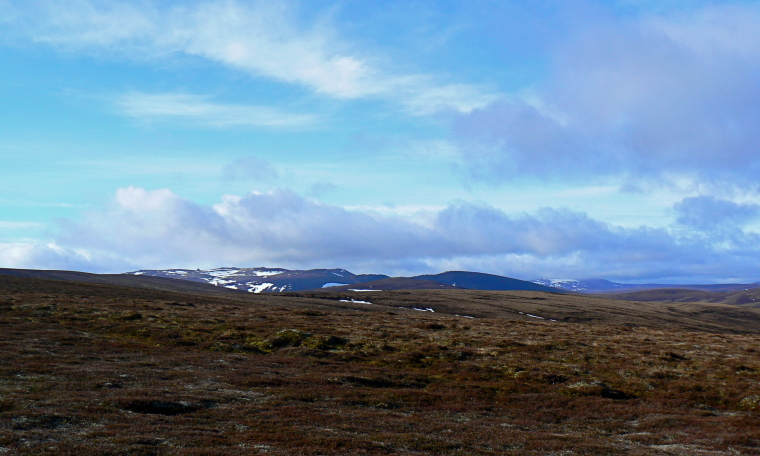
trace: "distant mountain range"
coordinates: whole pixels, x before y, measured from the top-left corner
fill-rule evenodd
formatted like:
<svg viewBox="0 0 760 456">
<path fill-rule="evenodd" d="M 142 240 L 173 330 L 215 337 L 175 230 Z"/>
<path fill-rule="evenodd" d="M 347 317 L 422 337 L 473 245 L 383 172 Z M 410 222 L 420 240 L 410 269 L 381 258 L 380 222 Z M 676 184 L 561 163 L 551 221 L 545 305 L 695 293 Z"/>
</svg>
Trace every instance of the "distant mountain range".
<svg viewBox="0 0 760 456">
<path fill-rule="evenodd" d="M 424 275 L 412 277 L 393 277 L 377 274 L 366 274 L 356 275 L 344 269 L 289 270 L 280 268 L 243 268 L 225 267 L 205 270 L 197 269 L 142 270 L 126 273 L 133 275 L 179 279 L 210 284 L 231 289 L 255 293 L 268 292 L 281 292 L 323 289 L 331 291 L 359 290 L 436 289 L 452 288 L 480 290 L 524 290 L 554 292 L 566 292 L 566 290 L 550 287 L 535 283 L 496 275 L 462 271 L 451 271 L 433 275 Z"/>
<path fill-rule="evenodd" d="M 472 290 L 513 291 L 521 290 L 560 293 L 604 294 L 604 298 L 635 301 L 692 302 L 699 301 L 753 306 L 760 302 L 760 282 L 750 283 L 686 285 L 682 284 L 627 284 L 598 279 L 572 280 L 544 279 L 526 281 L 490 274 L 462 271 L 451 271 L 438 274 L 409 277 L 390 277 L 379 274 L 354 274 L 344 269 L 289 270 L 280 268 L 236 268 L 229 267 L 205 270 L 195 269 L 142 270 L 121 274 L 96 274 L 74 271 L 15 269 L 0 268 L 0 276 L 9 276 L 125 286 L 170 291 L 219 294 L 291 292 L 306 291 L 361 292 L 401 290 L 442 290 L 449 289 Z"/>
<path fill-rule="evenodd" d="M 269 292 L 290 292 L 321 289 L 332 291 L 367 290 L 430 289 L 444 289 L 449 288 L 479 290 L 522 290 L 555 292 L 600 293 L 621 293 L 657 289 L 678 289 L 721 292 L 738 291 L 760 287 L 760 283 L 740 284 L 715 284 L 693 285 L 671 284 L 628 284 L 599 279 L 570 280 L 564 279 L 541 279 L 526 281 L 497 275 L 464 271 L 450 271 L 438 274 L 409 277 L 391 277 L 380 274 L 354 274 L 344 269 L 327 269 L 295 270 L 261 267 L 251 268 L 223 267 L 214 269 L 194 269 L 141 270 L 125 273 L 130 275 L 178 279 L 223 287 L 228 289 L 256 293 Z"/>
<path fill-rule="evenodd" d="M 718 292 L 727 292 L 747 290 L 760 287 L 760 282 L 741 284 L 647 284 L 633 284 L 617 283 L 602 279 L 586 279 L 580 280 L 558 279 L 539 279 L 532 282 L 560 290 L 584 293 L 600 293 L 629 292 L 658 289 L 679 289 Z"/>
</svg>

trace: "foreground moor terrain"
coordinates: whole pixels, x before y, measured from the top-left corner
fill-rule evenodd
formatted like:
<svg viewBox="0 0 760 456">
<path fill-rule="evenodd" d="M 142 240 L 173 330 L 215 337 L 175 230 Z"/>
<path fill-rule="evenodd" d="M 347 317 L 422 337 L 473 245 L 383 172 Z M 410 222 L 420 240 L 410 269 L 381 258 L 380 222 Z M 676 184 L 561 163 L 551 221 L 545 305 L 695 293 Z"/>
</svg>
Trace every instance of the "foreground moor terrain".
<svg viewBox="0 0 760 456">
<path fill-rule="evenodd" d="M 187 292 L 0 276 L 0 454 L 57 455 L 567 455 L 579 454 L 684 455 L 760 454 L 760 310 L 723 304 L 632 302 L 538 292 L 483 292 L 455 290 L 270 294 Z"/>
</svg>

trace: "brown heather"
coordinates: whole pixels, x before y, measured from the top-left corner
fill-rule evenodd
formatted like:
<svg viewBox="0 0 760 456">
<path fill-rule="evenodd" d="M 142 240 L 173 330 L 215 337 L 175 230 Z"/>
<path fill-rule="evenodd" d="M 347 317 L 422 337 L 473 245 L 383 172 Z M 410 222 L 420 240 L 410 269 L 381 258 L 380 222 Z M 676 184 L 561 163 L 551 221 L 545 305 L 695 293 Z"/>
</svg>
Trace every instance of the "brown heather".
<svg viewBox="0 0 760 456">
<path fill-rule="evenodd" d="M 730 334 L 732 322 L 743 319 L 727 307 L 660 308 L 650 303 L 627 303 L 540 293 L 439 291 L 356 293 L 352 298 L 376 304 L 339 302 L 349 295 L 313 294 L 274 296 L 188 294 L 111 286 L 1 277 L 0 290 L 0 454 L 49 455 L 557 455 L 685 455 L 760 454 L 760 344 L 754 310 L 745 309 L 746 323 Z M 437 313 L 414 311 L 408 307 L 435 308 Z M 456 317 L 443 311 L 481 318 Z M 721 321 L 720 309 L 731 315 Z"/>
</svg>

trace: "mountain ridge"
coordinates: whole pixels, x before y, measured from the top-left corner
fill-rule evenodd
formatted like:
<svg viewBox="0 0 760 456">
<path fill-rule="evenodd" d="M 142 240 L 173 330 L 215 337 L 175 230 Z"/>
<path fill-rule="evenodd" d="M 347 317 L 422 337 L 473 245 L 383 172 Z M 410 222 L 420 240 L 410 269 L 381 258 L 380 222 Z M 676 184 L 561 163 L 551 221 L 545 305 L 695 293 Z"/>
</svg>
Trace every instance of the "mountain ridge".
<svg viewBox="0 0 760 456">
<path fill-rule="evenodd" d="M 285 292 L 326 289 L 334 291 L 350 290 L 360 284 L 376 290 L 421 289 L 441 289 L 437 284 L 443 284 L 454 288 L 478 290 L 527 290 L 560 293 L 570 292 L 583 293 L 623 293 L 659 289 L 678 289 L 711 292 L 732 292 L 760 288 L 760 282 L 745 284 L 629 284 L 594 278 L 582 279 L 539 279 L 528 281 L 492 274 L 467 271 L 448 271 L 436 274 L 426 274 L 409 277 L 392 277 L 382 274 L 354 274 L 347 270 L 338 268 L 328 269 L 293 270 L 282 268 L 258 267 L 252 268 L 223 267 L 212 269 L 174 269 L 133 271 L 124 274 L 150 276 L 177 279 L 209 284 L 234 290 L 256 293 Z"/>
<path fill-rule="evenodd" d="M 488 290 L 507 291 L 518 290 L 533 291 L 558 292 L 565 292 L 565 290 L 559 290 L 555 289 L 531 282 L 498 275 L 465 271 L 447 271 L 440 274 L 415 276 L 414 279 L 429 280 L 446 284 L 465 289 L 480 290 Z"/>
<path fill-rule="evenodd" d="M 453 271 L 409 277 L 391 277 L 380 274 L 354 274 L 344 269 L 289 270 L 282 268 L 270 268 L 264 267 L 248 268 L 224 267 L 206 270 L 196 269 L 141 270 L 125 273 L 133 275 L 161 277 L 207 283 L 226 288 L 254 293 L 285 292 L 323 289 L 332 291 L 343 289 L 349 290 L 360 284 L 377 290 L 408 289 L 433 289 L 450 288 L 503 291 L 518 290 L 562 293 L 566 291 L 523 280 L 491 274 L 466 271 Z"/>
<path fill-rule="evenodd" d="M 233 292 L 269 293 L 313 290 L 334 291 L 371 290 L 438 289 L 503 290 L 528 290 L 561 293 L 569 292 L 591 294 L 619 295 L 633 293 L 627 300 L 652 300 L 655 295 L 639 294 L 653 290 L 679 290 L 692 293 L 680 294 L 678 298 L 692 301 L 698 298 L 711 302 L 722 298 L 697 293 L 731 293 L 760 289 L 760 282 L 751 283 L 679 285 L 675 284 L 628 284 L 599 279 L 572 280 L 568 279 L 541 279 L 528 281 L 490 274 L 466 271 L 448 271 L 437 274 L 428 274 L 410 277 L 391 277 L 381 274 L 355 274 L 341 268 L 302 270 L 263 267 L 251 268 L 224 267 L 212 269 L 185 269 L 141 270 L 118 274 L 97 274 L 75 271 L 0 268 L 0 275 L 110 284 L 179 291 L 194 291 L 206 293 Z M 677 299 L 670 295 L 660 294 L 664 300 Z M 609 296 L 613 299 L 627 299 L 620 296 Z M 731 301 L 745 298 L 731 297 Z"/>
<path fill-rule="evenodd" d="M 711 284 L 658 284 L 654 283 L 646 284 L 629 284 L 613 282 L 608 280 L 592 278 L 588 279 L 536 279 L 531 282 L 554 288 L 575 292 L 588 293 L 622 293 L 660 289 L 673 289 L 690 290 L 712 292 L 727 292 L 742 291 L 755 288 L 760 288 L 760 282 L 749 283 Z"/>
<path fill-rule="evenodd" d="M 336 268 L 330 269 L 292 270 L 281 268 L 258 267 L 254 268 L 223 267 L 211 269 L 184 269 L 142 270 L 124 273 L 128 275 L 135 275 L 161 277 L 207 283 L 225 288 L 254 293 L 298 291 L 308 289 L 321 288 L 326 285 L 338 286 L 383 279 L 389 277 L 381 274 L 354 274 L 344 269 Z"/>
</svg>

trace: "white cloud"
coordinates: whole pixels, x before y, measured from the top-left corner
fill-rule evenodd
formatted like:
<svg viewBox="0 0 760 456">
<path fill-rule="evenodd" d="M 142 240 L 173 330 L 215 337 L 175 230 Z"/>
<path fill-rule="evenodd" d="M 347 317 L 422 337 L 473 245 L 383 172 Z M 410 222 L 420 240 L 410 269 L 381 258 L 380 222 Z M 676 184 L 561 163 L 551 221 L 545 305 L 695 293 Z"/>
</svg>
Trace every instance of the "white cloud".
<svg viewBox="0 0 760 456">
<path fill-rule="evenodd" d="M 66 248 L 54 243 L 0 243 L 0 267 L 23 269 L 27 268 L 36 269 L 95 271 L 121 271 L 129 269 L 132 265 L 125 261 L 110 254 L 94 255 L 87 250 Z"/>
<path fill-rule="evenodd" d="M 168 40 L 175 49 L 191 55 L 197 55 L 233 67 L 239 68 L 253 74 L 308 86 L 319 92 L 339 98 L 355 98 L 372 94 L 381 89 L 372 80 L 374 71 L 361 59 L 346 53 L 330 28 L 322 24 L 301 28 L 297 27 L 293 15 L 293 5 L 287 2 L 259 2 L 244 4 L 234 1 L 211 1 L 197 4 L 192 7 L 170 11 L 168 15 L 169 32 L 156 41 Z"/>
<path fill-rule="evenodd" d="M 760 234 L 751 231 L 679 224 L 669 228 L 624 228 L 595 220 L 581 212 L 547 208 L 528 214 L 509 215 L 491 206 L 457 203 L 442 209 L 426 209 L 415 213 L 389 213 L 347 208 L 317 202 L 284 190 L 238 196 L 229 195 L 213 206 L 195 204 L 165 189 L 150 191 L 131 187 L 119 189 L 109 208 L 91 213 L 82 223 L 64 222 L 53 245 L 10 245 L 0 252 L 0 265 L 23 267 L 69 266 L 78 269 L 115 271 L 140 268 L 203 267 L 228 265 L 247 266 L 272 265 L 297 268 L 336 266 L 358 271 L 410 274 L 451 269 L 468 269 L 509 275 L 525 279 L 541 277 L 596 277 L 622 280 L 717 280 L 730 277 L 756 281 L 756 259 L 760 251 Z M 706 208 L 718 207 L 745 220 L 757 208 L 723 201 L 687 199 L 676 208 L 682 220 L 701 220 Z"/>
<path fill-rule="evenodd" d="M 271 107 L 213 103 L 203 96 L 173 93 L 157 94 L 130 93 L 119 98 L 117 104 L 125 115 L 137 118 L 146 121 L 172 121 L 186 122 L 213 127 L 265 127 L 282 128 L 305 127 L 316 123 L 315 116 L 304 114 L 291 114 Z"/>
<path fill-rule="evenodd" d="M 760 6 L 753 4 L 718 5 L 659 15 L 644 15 L 633 18 L 604 20 L 598 17 L 592 22 L 577 24 L 582 30 L 555 50 L 554 59 L 546 80 L 532 88 L 532 93 L 497 102 L 459 118 L 456 129 L 460 147 L 476 172 L 498 179 L 527 175 L 566 179 L 571 178 L 586 179 L 613 175 L 664 181 L 687 178 L 724 185 L 739 184 L 757 187 L 755 175 L 760 171 L 760 86 L 756 83 L 760 69 Z"/>
<path fill-rule="evenodd" d="M 431 83 L 426 86 L 409 87 L 409 93 L 405 103 L 410 111 L 417 115 L 426 115 L 449 111 L 458 111 L 464 113 L 469 113 L 476 109 L 486 106 L 500 98 L 499 94 L 494 91 L 488 91 L 483 88 L 465 84 L 453 84 L 437 86 Z"/>
<path fill-rule="evenodd" d="M 42 0 L 34 3 L 17 2 L 14 9 L 20 12 L 14 22 L 13 33 L 20 36 L 31 35 L 32 40 L 68 50 L 111 55 L 118 54 L 141 60 L 162 58 L 175 53 L 199 57 L 252 75 L 307 87 L 315 92 L 339 99 L 379 98 L 392 100 L 404 106 L 412 113 L 424 115 L 445 110 L 468 112 L 491 101 L 495 96 L 485 88 L 464 84 L 440 84 L 429 74 L 397 74 L 381 67 L 379 60 L 364 56 L 353 46 L 340 39 L 337 32 L 324 17 L 308 23 L 297 20 L 298 6 L 293 2 L 218 0 L 195 1 L 172 7 L 162 7 L 159 3 L 148 1 L 139 3 L 111 0 L 73 0 L 66 2 Z M 2 11 L 12 11 L 7 5 Z"/>
<path fill-rule="evenodd" d="M 406 251 L 413 252 L 432 242 L 421 237 L 421 229 L 400 219 L 381 220 L 360 212 L 355 212 L 305 199 L 285 190 L 264 194 L 252 193 L 242 197 L 228 196 L 215 206 L 201 206 L 181 198 L 167 190 L 148 191 L 131 187 L 118 190 L 112 205 L 105 211 L 93 214 L 87 222 L 80 224 L 68 223 L 63 229 L 59 244 L 99 252 L 118 252 L 125 260 L 142 267 L 175 264 L 268 263 L 289 264 L 357 259 L 363 257 L 389 258 Z M 397 237 L 390 249 L 386 241 L 389 235 Z"/>
<path fill-rule="evenodd" d="M 29 267 L 34 263 L 31 261 L 32 252 L 34 249 L 34 244 L 10 243 L 0 244 L 0 267 L 13 268 Z"/>
</svg>

